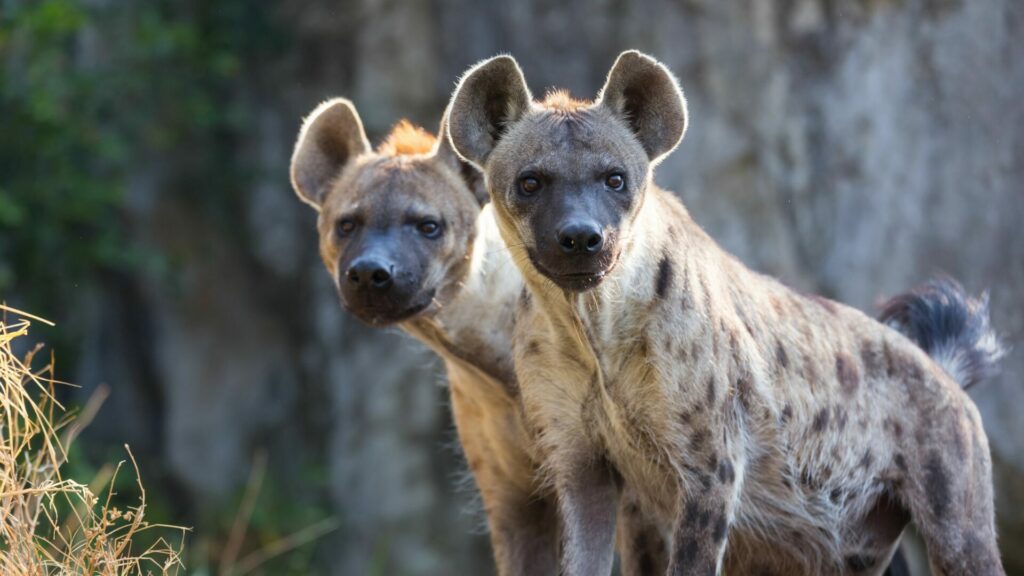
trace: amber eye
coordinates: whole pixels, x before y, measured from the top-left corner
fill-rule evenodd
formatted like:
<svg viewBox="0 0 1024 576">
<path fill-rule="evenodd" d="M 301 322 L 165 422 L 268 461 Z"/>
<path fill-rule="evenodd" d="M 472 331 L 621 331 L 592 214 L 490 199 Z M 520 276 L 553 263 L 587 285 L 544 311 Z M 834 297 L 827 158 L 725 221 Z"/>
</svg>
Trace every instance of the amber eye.
<svg viewBox="0 0 1024 576">
<path fill-rule="evenodd" d="M 522 194 L 527 196 L 532 195 L 538 191 L 541 187 L 541 182 L 536 177 L 528 176 L 521 179 L 519 183 L 520 190 Z"/>
<path fill-rule="evenodd" d="M 618 173 L 613 173 L 606 178 L 606 185 L 613 190 L 620 191 L 624 188 L 625 184 L 625 180 L 624 176 Z"/>
<path fill-rule="evenodd" d="M 341 219 L 337 222 L 336 227 L 337 234 L 339 237 L 343 237 L 347 236 L 353 232 L 356 227 L 356 224 L 354 220 L 345 218 L 347 219 Z"/>
<path fill-rule="evenodd" d="M 419 223 L 417 226 L 418 231 L 424 236 L 430 238 L 435 238 L 440 235 L 441 229 L 440 224 L 432 220 L 426 220 Z"/>
</svg>

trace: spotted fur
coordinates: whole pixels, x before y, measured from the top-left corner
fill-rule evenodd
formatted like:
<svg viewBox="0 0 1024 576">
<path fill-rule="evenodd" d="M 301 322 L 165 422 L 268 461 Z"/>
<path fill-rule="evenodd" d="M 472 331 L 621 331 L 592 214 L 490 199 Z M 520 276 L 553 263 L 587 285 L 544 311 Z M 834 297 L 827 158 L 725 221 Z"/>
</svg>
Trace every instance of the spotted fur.
<svg viewBox="0 0 1024 576">
<path fill-rule="evenodd" d="M 481 64 L 465 76 L 452 99 L 449 137 L 460 155 L 484 168 L 500 231 L 533 297 L 518 308 L 514 340 L 516 371 L 527 418 L 535 430 L 544 474 L 557 493 L 560 519 L 564 526 L 562 565 L 565 574 L 601 574 L 610 571 L 610 487 L 619 477 L 666 538 L 671 574 L 879 574 L 887 565 L 904 526 L 912 518 L 918 525 L 939 575 L 1003 575 L 995 541 L 989 449 L 977 410 L 956 381 L 908 338 L 855 310 L 826 298 L 798 294 L 772 278 L 755 273 L 723 250 L 695 223 L 677 198 L 652 183 L 651 167 L 676 146 L 685 128 L 685 106 L 672 74 L 650 58 L 631 51 L 620 56 L 598 101 L 568 110 L 534 102 L 513 59 L 503 56 Z M 608 237 L 615 241 L 613 262 L 595 287 L 581 291 L 565 289 L 536 267 L 529 251 L 540 241 L 515 197 L 515 179 L 523 166 L 575 183 L 591 176 L 589 170 L 606 162 L 620 163 L 639 190 Z"/>
</svg>

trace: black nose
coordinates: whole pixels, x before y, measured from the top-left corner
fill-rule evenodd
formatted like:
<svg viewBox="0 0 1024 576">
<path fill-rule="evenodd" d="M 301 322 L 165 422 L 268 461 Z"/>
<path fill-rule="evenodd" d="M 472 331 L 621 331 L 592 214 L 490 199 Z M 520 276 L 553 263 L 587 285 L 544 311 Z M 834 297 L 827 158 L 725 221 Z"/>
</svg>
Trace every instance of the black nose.
<svg viewBox="0 0 1024 576">
<path fill-rule="evenodd" d="M 346 275 L 350 283 L 366 288 L 372 288 L 382 291 L 388 289 L 392 284 L 392 275 L 390 270 L 391 266 L 387 263 L 375 259 L 365 258 L 360 258 L 353 262 L 347 270 Z"/>
<path fill-rule="evenodd" d="M 562 227 L 557 234 L 557 242 L 565 254 L 577 254 L 581 253 L 596 254 L 602 250 L 604 238 L 602 232 L 596 223 L 586 222 L 571 222 Z"/>
</svg>

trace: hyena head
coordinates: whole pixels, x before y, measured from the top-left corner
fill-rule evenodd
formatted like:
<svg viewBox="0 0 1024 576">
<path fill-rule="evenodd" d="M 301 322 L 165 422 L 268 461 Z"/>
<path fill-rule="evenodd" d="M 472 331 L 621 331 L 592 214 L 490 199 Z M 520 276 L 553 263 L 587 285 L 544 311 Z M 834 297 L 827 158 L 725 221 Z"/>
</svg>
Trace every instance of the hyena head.
<svg viewBox="0 0 1024 576">
<path fill-rule="evenodd" d="M 336 285 L 343 307 L 361 320 L 376 327 L 406 320 L 446 301 L 457 288 L 467 269 L 481 200 L 486 198 L 476 170 L 461 161 L 445 141 L 402 120 L 376 151 L 370 147 L 357 111 L 349 100 L 335 99 L 322 104 L 307 118 L 299 134 L 291 162 L 291 181 L 299 197 L 317 210 L 321 257 Z"/>
<path fill-rule="evenodd" d="M 683 137 L 687 121 L 685 98 L 672 74 L 656 60 L 633 50 L 620 54 L 595 102 L 575 101 L 564 92 L 554 92 L 541 102 L 534 102 L 516 61 L 503 55 L 478 64 L 464 76 L 453 97 L 448 118 L 449 137 L 456 152 L 485 171 L 487 184 L 504 238 L 518 261 L 528 259 L 533 269 L 565 290 L 582 291 L 596 286 L 614 267 L 625 245 L 651 179 L 652 167 L 673 149 Z"/>
</svg>

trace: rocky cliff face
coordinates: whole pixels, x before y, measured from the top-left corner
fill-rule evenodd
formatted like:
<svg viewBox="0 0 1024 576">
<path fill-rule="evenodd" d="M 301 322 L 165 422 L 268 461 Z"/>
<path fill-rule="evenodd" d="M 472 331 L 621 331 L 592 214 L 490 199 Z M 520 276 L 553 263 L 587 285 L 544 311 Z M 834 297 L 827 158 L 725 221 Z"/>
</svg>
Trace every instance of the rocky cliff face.
<svg viewBox="0 0 1024 576">
<path fill-rule="evenodd" d="M 313 461 L 326 467 L 329 505 L 344 523 L 321 554 L 336 573 L 484 573 L 491 566 L 470 493 L 456 488 L 460 472 L 438 363 L 406 336 L 363 328 L 342 313 L 316 254 L 315 215 L 293 197 L 286 174 L 291 145 L 302 115 L 328 96 L 345 95 L 355 100 L 373 137 L 404 116 L 433 129 L 459 74 L 472 62 L 503 51 L 517 56 L 535 93 L 552 86 L 567 87 L 577 96 L 593 96 L 619 50 L 637 47 L 667 62 L 680 79 L 690 103 L 691 127 L 681 147 L 659 168 L 658 181 L 682 197 L 699 223 L 750 266 L 863 309 L 940 271 L 962 280 L 973 292 L 991 287 L 994 324 L 1014 342 L 1024 331 L 1024 48 L 1024 4 L 1010 0 L 887 0 L 641 1 L 414 2 L 320 1 L 277 3 L 273 19 L 290 37 L 288 49 L 269 61 L 246 62 L 250 74 L 237 95 L 258 111 L 238 152 L 261 171 L 229 231 L 176 190 L 157 166 L 139 170 L 125 208 L 139 240 L 158 246 L 176 262 L 172 283 L 140 277 L 111 279 L 83 314 L 93 329 L 76 381 L 113 383 L 115 401 L 130 404 L 147 417 L 102 424 L 97 434 L 146 440 L 196 509 L 218 502 L 245 480 L 254 450 L 264 448 L 283 482 L 303 493 L 304 479 L 289 472 Z M 997 468 L 998 511 L 1007 562 L 1024 571 L 1024 421 L 1017 412 L 1024 403 L 1024 354 L 1009 355 L 1003 375 L 971 392 L 982 409 Z"/>
</svg>

